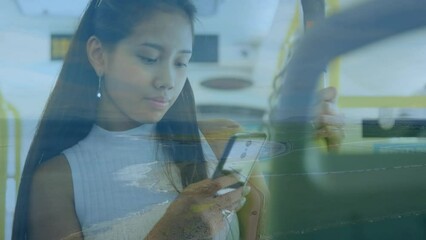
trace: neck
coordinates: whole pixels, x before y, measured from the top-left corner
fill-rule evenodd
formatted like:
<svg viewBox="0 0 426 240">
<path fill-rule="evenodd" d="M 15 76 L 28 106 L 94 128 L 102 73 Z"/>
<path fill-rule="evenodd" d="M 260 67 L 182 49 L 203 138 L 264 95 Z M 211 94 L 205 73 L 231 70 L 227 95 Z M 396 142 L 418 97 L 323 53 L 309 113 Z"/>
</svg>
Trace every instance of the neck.
<svg viewBox="0 0 426 240">
<path fill-rule="evenodd" d="M 143 124 L 142 123 L 135 121 L 130 118 L 123 112 L 120 109 L 114 101 L 110 97 L 109 93 L 107 91 L 103 91 L 102 97 L 98 103 L 97 117 L 96 122 L 97 125 L 109 131 L 123 131 L 138 127 Z"/>
<path fill-rule="evenodd" d="M 103 118 L 99 116 L 98 117 L 96 123 L 100 127 L 109 131 L 124 131 L 135 128 L 142 125 L 141 123 L 133 121 L 124 121 L 111 119 Z"/>
</svg>

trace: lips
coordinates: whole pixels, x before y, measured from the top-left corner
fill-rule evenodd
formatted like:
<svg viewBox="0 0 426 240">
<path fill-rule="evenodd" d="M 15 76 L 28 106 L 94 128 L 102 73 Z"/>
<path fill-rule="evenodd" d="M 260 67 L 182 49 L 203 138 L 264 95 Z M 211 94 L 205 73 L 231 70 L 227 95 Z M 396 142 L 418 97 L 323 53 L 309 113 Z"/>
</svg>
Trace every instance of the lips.
<svg viewBox="0 0 426 240">
<path fill-rule="evenodd" d="M 148 101 L 152 108 L 153 107 L 155 109 L 164 109 L 168 107 L 169 105 L 170 99 L 163 97 L 153 97 L 151 98 L 147 98 Z"/>
</svg>

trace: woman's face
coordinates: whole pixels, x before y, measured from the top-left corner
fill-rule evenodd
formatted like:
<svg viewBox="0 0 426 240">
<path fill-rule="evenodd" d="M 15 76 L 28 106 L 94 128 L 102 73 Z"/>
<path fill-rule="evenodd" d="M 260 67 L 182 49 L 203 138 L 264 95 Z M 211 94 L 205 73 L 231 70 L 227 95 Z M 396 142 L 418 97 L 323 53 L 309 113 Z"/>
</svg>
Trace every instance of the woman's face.
<svg viewBox="0 0 426 240">
<path fill-rule="evenodd" d="M 118 43 L 113 50 L 104 51 L 104 58 L 103 80 L 101 88 L 102 95 L 99 106 L 98 115 L 98 122 L 104 127 L 111 130 L 119 130 L 128 129 L 144 123 L 158 122 L 175 102 L 183 87 L 187 77 L 187 66 L 191 56 L 193 35 L 190 20 L 182 13 L 157 11 L 153 15 L 137 24 L 132 34 Z"/>
</svg>

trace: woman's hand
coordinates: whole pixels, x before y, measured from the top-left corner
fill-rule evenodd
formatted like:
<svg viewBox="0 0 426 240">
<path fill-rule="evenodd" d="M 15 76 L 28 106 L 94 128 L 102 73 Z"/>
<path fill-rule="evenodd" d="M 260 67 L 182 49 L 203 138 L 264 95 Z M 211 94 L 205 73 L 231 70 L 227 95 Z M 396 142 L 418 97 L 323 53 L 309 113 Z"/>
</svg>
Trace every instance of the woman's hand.
<svg viewBox="0 0 426 240">
<path fill-rule="evenodd" d="M 222 195 L 217 195 L 217 192 L 222 189 L 238 182 L 236 178 L 231 175 L 227 175 L 216 179 L 206 179 L 197 183 L 192 184 L 185 188 L 175 201 L 170 205 L 165 214 L 155 226 L 146 239 L 210 239 L 216 234 L 222 230 L 227 222 L 226 218 L 230 213 L 238 211 L 245 204 L 245 198 L 244 196 L 248 194 L 249 190 L 242 187 Z"/>
<path fill-rule="evenodd" d="M 317 107 L 317 112 L 316 117 L 312 123 L 315 130 L 315 137 L 318 139 L 323 139 L 326 141 L 328 152 L 337 152 L 345 136 L 344 129 L 345 121 L 343 115 L 339 113 L 336 104 L 337 90 L 333 87 L 323 88 L 319 93 L 319 103 Z"/>
</svg>

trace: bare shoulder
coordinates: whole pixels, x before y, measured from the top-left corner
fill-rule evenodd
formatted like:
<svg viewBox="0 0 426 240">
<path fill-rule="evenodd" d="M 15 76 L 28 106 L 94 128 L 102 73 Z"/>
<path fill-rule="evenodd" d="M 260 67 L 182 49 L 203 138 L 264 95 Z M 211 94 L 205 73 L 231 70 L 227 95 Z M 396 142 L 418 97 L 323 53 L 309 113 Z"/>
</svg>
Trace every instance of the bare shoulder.
<svg viewBox="0 0 426 240">
<path fill-rule="evenodd" d="M 69 166 L 68 162 L 64 155 L 59 155 L 42 164 L 36 171 L 33 178 L 33 187 L 40 189 L 40 188 L 45 189 L 49 189 L 49 191 L 55 189 L 63 194 L 64 193 L 69 193 L 66 195 L 72 194 L 72 179 L 71 170 Z"/>
<path fill-rule="evenodd" d="M 64 155 L 59 155 L 42 164 L 36 171 L 33 177 L 30 194 L 29 211 L 29 235 L 31 239 L 61 239 L 72 236 L 76 239 L 80 239 L 81 228 L 75 210 L 73 188 L 71 170 Z"/>
</svg>

